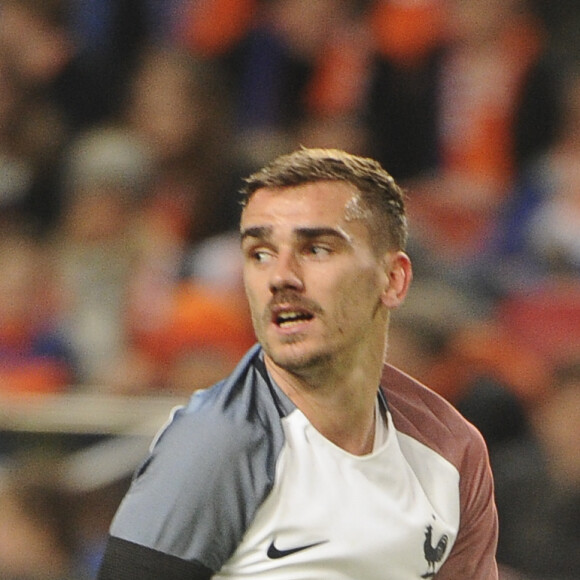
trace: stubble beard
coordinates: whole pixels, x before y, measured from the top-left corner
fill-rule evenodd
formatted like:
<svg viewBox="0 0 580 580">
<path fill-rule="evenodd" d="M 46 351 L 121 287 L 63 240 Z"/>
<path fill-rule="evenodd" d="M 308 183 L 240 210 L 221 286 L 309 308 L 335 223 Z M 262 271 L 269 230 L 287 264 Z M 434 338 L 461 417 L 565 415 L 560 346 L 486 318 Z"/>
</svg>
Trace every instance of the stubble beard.
<svg viewBox="0 0 580 580">
<path fill-rule="evenodd" d="M 333 360 L 329 352 L 314 352 L 300 346 L 301 339 L 297 337 L 288 341 L 280 348 L 272 348 L 269 344 L 264 345 L 264 349 L 269 358 L 279 367 L 286 371 L 300 376 L 309 375 L 326 367 Z"/>
<path fill-rule="evenodd" d="M 281 338 L 268 339 L 265 331 L 257 333 L 258 339 L 267 357 L 271 360 L 274 365 L 287 372 L 305 378 L 317 374 L 331 364 L 333 357 L 329 350 L 325 348 L 316 347 L 308 344 L 308 338 L 301 334 L 292 335 Z"/>
<path fill-rule="evenodd" d="M 308 343 L 308 337 L 301 333 L 272 338 L 268 337 L 267 330 L 271 323 L 272 317 L 272 308 L 277 304 L 288 302 L 304 308 L 318 317 L 323 315 L 323 309 L 315 302 L 298 295 L 294 292 L 282 291 L 272 298 L 266 309 L 259 314 L 254 310 L 252 317 L 256 335 L 266 354 L 274 364 L 283 369 L 294 374 L 302 374 L 307 373 L 327 364 L 332 358 L 329 352 L 311 347 Z"/>
</svg>

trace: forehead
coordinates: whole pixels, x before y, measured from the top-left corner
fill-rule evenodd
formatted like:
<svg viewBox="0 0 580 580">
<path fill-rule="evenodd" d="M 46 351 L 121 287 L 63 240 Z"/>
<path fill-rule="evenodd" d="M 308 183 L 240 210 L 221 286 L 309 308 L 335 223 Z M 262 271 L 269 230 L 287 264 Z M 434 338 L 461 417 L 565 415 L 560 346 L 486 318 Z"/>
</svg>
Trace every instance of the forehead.
<svg viewBox="0 0 580 580">
<path fill-rule="evenodd" d="M 297 186 L 278 188 L 263 188 L 258 190 L 252 195 L 243 211 L 241 221 L 242 228 L 251 223 L 266 222 L 272 225 L 285 223 L 300 225 L 343 224 L 351 220 L 349 216 L 352 212 L 349 208 L 357 204 L 358 195 L 355 187 L 347 182 L 335 181 L 321 181 Z"/>
</svg>

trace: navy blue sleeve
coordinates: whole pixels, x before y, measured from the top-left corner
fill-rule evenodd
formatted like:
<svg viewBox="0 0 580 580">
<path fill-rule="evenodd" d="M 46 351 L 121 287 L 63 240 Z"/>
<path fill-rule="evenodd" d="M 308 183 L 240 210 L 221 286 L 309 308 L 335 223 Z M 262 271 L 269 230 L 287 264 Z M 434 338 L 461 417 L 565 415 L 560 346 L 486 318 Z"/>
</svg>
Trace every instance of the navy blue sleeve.
<svg viewBox="0 0 580 580">
<path fill-rule="evenodd" d="M 166 580 L 209 580 L 214 572 L 197 561 L 187 561 L 171 555 L 115 537 L 109 537 L 104 556 L 98 576 L 98 580 L 158 580 L 162 578 Z"/>
</svg>

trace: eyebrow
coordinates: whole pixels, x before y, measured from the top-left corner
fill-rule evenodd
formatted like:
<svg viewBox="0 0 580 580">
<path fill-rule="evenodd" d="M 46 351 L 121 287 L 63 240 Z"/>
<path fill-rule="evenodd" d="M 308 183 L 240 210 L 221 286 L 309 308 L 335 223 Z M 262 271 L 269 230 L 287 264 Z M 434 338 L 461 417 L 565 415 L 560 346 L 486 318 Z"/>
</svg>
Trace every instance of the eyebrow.
<svg viewBox="0 0 580 580">
<path fill-rule="evenodd" d="M 323 237 L 333 237 L 346 242 L 351 243 L 351 237 L 342 228 L 320 227 L 298 227 L 294 231 L 296 238 L 304 240 L 311 240 Z M 248 238 L 252 238 L 268 240 L 272 237 L 273 228 L 269 226 L 256 226 L 245 229 L 241 231 L 241 242 Z"/>
</svg>

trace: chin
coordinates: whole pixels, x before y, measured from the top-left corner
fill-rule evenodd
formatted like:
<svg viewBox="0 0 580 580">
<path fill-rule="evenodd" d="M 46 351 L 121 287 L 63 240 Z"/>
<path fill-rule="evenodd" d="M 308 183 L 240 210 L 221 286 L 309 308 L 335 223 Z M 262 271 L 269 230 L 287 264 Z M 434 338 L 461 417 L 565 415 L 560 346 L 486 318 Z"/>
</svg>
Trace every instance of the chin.
<svg viewBox="0 0 580 580">
<path fill-rule="evenodd" d="M 325 364 L 332 358 L 328 352 L 317 350 L 299 342 L 294 342 L 281 345 L 264 345 L 265 352 L 275 365 L 287 371 L 296 373 L 318 367 Z"/>
</svg>

